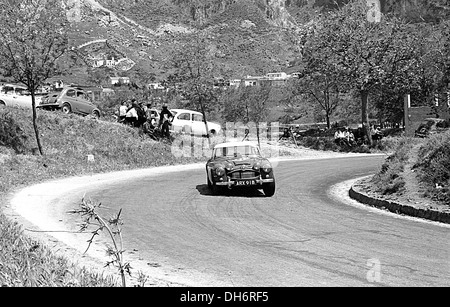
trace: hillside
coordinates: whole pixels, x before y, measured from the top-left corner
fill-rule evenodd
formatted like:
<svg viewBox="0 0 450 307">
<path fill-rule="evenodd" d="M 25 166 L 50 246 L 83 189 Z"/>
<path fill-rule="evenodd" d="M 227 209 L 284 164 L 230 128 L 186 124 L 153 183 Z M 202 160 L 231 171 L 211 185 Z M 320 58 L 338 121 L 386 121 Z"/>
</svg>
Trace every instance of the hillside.
<svg viewBox="0 0 450 307">
<path fill-rule="evenodd" d="M 90 59 L 112 54 L 121 57 L 127 57 L 136 64 L 127 72 L 131 75 L 146 73 L 154 75 L 157 80 L 163 80 L 170 72 L 167 63 L 173 49 L 180 41 L 184 34 L 194 31 L 202 31 L 208 34 L 212 44 L 211 48 L 215 49 L 217 62 L 222 63 L 231 78 L 238 78 L 248 75 L 262 74 L 273 71 L 283 71 L 299 56 L 295 45 L 297 29 L 301 29 L 283 1 L 255 1 L 251 0 L 235 1 L 205 1 L 209 6 L 205 7 L 193 6 L 194 1 L 142 1 L 104 0 L 100 1 L 86 0 L 80 8 L 81 12 L 78 18 L 73 20 L 69 30 L 71 51 L 64 59 L 68 67 L 66 76 L 83 79 L 79 84 L 88 81 L 86 76 L 91 65 Z M 122 70 L 116 69 L 112 74 L 120 74 Z M 90 42 L 95 42 L 86 46 Z"/>
<path fill-rule="evenodd" d="M 108 71 L 109 75 L 126 75 L 144 82 L 155 79 L 159 81 L 163 80 L 172 72 L 167 64 L 174 48 L 181 43 L 183 36 L 194 31 L 202 31 L 211 39 L 211 48 L 215 50 L 216 61 L 222 66 L 226 78 L 241 78 L 247 75 L 258 75 L 270 72 L 295 70 L 295 64 L 299 58 L 299 42 L 309 23 L 314 21 L 320 13 L 338 8 L 348 1 L 316 0 L 160 0 L 83 0 L 76 9 L 78 14 L 70 19 L 71 23 L 69 30 L 70 42 L 70 51 L 62 60 L 66 67 L 64 76 L 80 84 L 92 83 L 88 76 L 92 71 L 93 59 L 113 57 L 117 60 L 127 58 L 126 64 Z M 411 22 L 435 21 L 449 15 L 449 6 L 442 0 L 431 0 L 423 1 L 405 0 L 399 1 L 381 0 L 382 10 L 387 14 L 396 14 Z"/>
</svg>

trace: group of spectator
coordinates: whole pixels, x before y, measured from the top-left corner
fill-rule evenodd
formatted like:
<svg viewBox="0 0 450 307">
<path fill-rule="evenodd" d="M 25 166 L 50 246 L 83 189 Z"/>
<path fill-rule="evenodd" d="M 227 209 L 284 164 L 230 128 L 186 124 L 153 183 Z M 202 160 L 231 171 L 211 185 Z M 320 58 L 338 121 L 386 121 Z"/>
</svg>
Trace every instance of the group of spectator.
<svg viewBox="0 0 450 307">
<path fill-rule="evenodd" d="M 340 145 L 349 146 L 353 146 L 360 142 L 367 143 L 367 136 L 365 136 L 362 128 L 359 128 L 355 131 L 357 134 L 356 138 L 353 131 L 347 127 L 343 128 L 339 128 L 334 135 L 334 140 L 336 144 Z M 377 142 L 383 138 L 383 134 L 378 126 L 373 125 L 370 129 L 370 134 L 372 141 Z"/>
<path fill-rule="evenodd" d="M 146 112 L 147 106 L 144 106 L 143 103 L 138 103 L 135 98 L 122 102 L 119 108 L 118 113 L 118 121 L 127 125 L 134 127 L 141 127 L 147 120 L 147 116 Z"/>
<path fill-rule="evenodd" d="M 118 113 L 118 122 L 128 125 L 132 127 L 141 128 L 147 132 L 153 132 L 157 127 L 160 131 L 162 136 L 170 138 L 169 126 L 170 128 L 170 120 L 173 116 L 171 112 L 168 109 L 167 105 L 163 104 L 161 113 L 160 114 L 160 118 L 156 118 L 148 105 L 144 105 L 144 103 L 138 103 L 136 99 L 135 98 L 122 102 L 117 113 Z"/>
<path fill-rule="evenodd" d="M 356 144 L 356 142 L 354 134 L 350 128 L 347 127 L 343 128 L 337 129 L 334 135 L 334 140 L 336 144 L 341 146 L 344 145 L 350 147 Z"/>
</svg>

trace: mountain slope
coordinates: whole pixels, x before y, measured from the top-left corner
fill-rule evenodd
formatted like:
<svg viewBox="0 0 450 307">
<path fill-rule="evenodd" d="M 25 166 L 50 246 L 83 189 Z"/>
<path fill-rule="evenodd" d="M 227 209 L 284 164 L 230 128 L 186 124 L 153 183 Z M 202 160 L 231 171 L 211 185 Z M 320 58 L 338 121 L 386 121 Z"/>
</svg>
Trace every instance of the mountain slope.
<svg viewBox="0 0 450 307">
<path fill-rule="evenodd" d="M 86 60 L 115 52 L 128 57 L 137 65 L 128 73 L 132 75 L 138 70 L 144 73 L 155 75 L 156 79 L 163 80 L 170 72 L 167 64 L 175 45 L 187 33 L 194 31 L 205 31 L 211 39 L 211 48 L 216 50 L 217 61 L 222 63 L 231 78 L 239 78 L 247 75 L 262 74 L 273 71 L 284 71 L 288 63 L 297 57 L 290 29 L 298 27 L 295 20 L 290 14 L 284 0 L 213 0 L 205 1 L 183 0 L 142 1 L 138 0 L 132 2 L 121 0 L 84 0 L 79 19 L 72 22 L 70 30 L 70 39 L 72 51 L 68 64 L 79 78 L 88 74 L 90 61 Z M 99 43 L 89 45 L 91 50 L 78 47 L 93 41 Z M 84 59 L 75 60 L 75 53 Z M 120 74 L 120 71 L 112 71 L 111 74 Z"/>
</svg>

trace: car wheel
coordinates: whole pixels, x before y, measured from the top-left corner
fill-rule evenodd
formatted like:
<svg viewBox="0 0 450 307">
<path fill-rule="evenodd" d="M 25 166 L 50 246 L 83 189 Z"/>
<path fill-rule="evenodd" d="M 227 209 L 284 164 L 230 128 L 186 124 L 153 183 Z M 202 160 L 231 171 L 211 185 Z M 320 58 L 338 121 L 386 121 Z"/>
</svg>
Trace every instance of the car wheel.
<svg viewBox="0 0 450 307">
<path fill-rule="evenodd" d="M 263 190 L 266 196 L 269 197 L 273 196 L 275 193 L 275 181 L 273 182 L 264 184 L 263 186 Z"/>
<path fill-rule="evenodd" d="M 6 103 L 5 102 L 0 100 L 0 106 L 6 106 Z"/>
<path fill-rule="evenodd" d="M 210 181 L 208 177 L 207 178 L 207 182 L 209 190 L 211 191 L 213 195 L 216 195 L 220 193 L 221 192 L 221 188 L 215 184 Z"/>
<path fill-rule="evenodd" d="M 209 136 L 210 138 L 215 137 L 217 133 L 216 130 L 212 129 L 211 131 L 210 129 Z"/>
<path fill-rule="evenodd" d="M 207 174 L 207 184 L 209 189 L 212 190 L 213 185 L 209 179 L 209 178 Z"/>
<path fill-rule="evenodd" d="M 97 119 L 101 118 L 100 117 L 100 113 L 96 110 L 95 109 L 92 113 L 92 116 Z"/>
<path fill-rule="evenodd" d="M 71 107 L 68 103 L 67 103 L 63 104 L 63 105 L 61 109 L 64 114 L 68 114 L 72 112 Z"/>
</svg>

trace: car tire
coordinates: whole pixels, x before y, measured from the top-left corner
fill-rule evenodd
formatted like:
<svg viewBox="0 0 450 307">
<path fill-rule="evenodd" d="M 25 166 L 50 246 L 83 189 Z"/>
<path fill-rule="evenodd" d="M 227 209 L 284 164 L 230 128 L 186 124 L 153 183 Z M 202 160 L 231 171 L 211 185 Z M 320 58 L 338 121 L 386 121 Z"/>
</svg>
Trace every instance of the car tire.
<svg viewBox="0 0 450 307">
<path fill-rule="evenodd" d="M 213 185 L 209 179 L 209 178 L 208 174 L 206 180 L 207 178 L 207 184 L 209 189 L 212 190 L 212 187 Z"/>
<path fill-rule="evenodd" d="M 92 117 L 96 119 L 99 119 L 100 117 L 100 113 L 96 110 L 95 109 L 92 113 Z"/>
<path fill-rule="evenodd" d="M 213 130 L 210 130 L 208 137 L 210 138 L 214 138 L 217 134 L 216 130 L 215 129 L 211 129 Z"/>
<path fill-rule="evenodd" d="M 6 103 L 5 102 L 0 100 L 0 106 L 6 106 Z"/>
<path fill-rule="evenodd" d="M 265 183 L 263 186 L 263 190 L 266 197 L 271 197 L 275 194 L 275 190 L 276 184 L 275 186 L 275 181 L 270 183 Z"/>
<path fill-rule="evenodd" d="M 65 114 L 70 114 L 72 111 L 70 104 L 66 103 L 64 103 L 61 109 L 61 111 Z"/>
<path fill-rule="evenodd" d="M 221 188 L 215 184 L 210 181 L 208 175 L 207 178 L 207 184 L 209 189 L 213 195 L 216 195 L 220 193 L 221 192 Z"/>
</svg>

